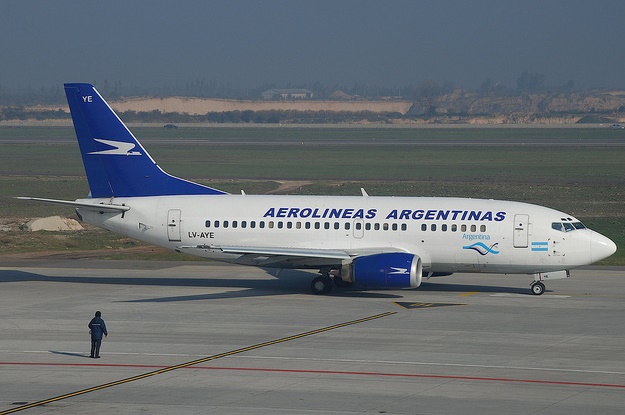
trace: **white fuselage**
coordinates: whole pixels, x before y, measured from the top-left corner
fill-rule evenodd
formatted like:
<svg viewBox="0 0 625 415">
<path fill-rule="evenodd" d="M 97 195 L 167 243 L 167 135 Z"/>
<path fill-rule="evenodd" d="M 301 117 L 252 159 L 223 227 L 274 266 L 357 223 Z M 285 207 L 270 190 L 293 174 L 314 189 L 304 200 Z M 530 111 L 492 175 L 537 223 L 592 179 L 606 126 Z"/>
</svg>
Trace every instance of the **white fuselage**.
<svg viewBox="0 0 625 415">
<path fill-rule="evenodd" d="M 193 196 L 164 196 L 82 200 L 94 203 L 111 203 L 131 207 L 127 212 L 98 212 L 77 208 L 85 221 L 121 234 L 162 247 L 178 251 L 182 247 L 215 247 L 226 246 L 331 250 L 342 250 L 353 256 L 372 251 L 394 250 L 414 253 L 422 259 L 424 272 L 477 272 L 530 274 L 569 269 L 589 264 L 613 253 L 613 243 L 602 235 L 583 227 L 575 228 L 569 224 L 580 222 L 564 213 L 532 204 L 504 201 L 456 198 L 402 197 L 287 196 L 265 195 L 197 195 Z M 204 257 L 236 263 L 241 256 L 210 249 L 196 249 L 193 253 Z M 567 228 L 558 229 L 557 223 L 568 223 Z"/>
</svg>

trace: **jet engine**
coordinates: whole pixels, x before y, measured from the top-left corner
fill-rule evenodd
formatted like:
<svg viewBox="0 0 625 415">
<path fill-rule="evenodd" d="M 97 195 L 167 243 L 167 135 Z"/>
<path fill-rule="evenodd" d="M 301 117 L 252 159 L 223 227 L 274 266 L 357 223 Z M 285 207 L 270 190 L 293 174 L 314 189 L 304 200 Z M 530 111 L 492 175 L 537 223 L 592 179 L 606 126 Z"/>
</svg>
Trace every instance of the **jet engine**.
<svg viewBox="0 0 625 415">
<path fill-rule="evenodd" d="M 408 253 L 383 253 L 359 257 L 355 258 L 351 266 L 351 279 L 355 287 L 360 288 L 374 289 L 387 288 L 415 288 L 420 286 L 422 279 L 422 262 L 420 257 L 416 255 Z"/>
</svg>

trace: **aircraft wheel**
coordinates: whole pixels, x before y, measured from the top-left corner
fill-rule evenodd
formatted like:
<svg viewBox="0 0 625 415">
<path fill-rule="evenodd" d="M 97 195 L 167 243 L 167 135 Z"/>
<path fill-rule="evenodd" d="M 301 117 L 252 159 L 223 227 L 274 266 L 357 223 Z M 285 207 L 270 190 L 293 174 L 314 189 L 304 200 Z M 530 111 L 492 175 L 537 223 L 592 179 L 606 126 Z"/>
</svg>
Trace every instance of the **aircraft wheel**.
<svg viewBox="0 0 625 415">
<path fill-rule="evenodd" d="M 537 295 L 542 295 L 544 292 L 546 287 L 545 286 L 542 282 L 536 282 L 532 284 L 531 287 L 532 294 Z"/>
<path fill-rule="evenodd" d="M 311 289 L 314 295 L 323 295 L 329 293 L 332 287 L 332 280 L 328 277 L 320 276 L 313 279 L 311 283 Z"/>
</svg>

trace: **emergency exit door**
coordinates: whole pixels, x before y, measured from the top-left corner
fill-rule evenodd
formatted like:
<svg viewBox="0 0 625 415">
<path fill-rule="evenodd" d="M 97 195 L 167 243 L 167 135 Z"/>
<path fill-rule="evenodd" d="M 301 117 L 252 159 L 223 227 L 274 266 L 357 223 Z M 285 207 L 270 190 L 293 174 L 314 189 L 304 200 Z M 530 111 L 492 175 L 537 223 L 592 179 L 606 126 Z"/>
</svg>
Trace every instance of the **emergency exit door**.
<svg viewBox="0 0 625 415">
<path fill-rule="evenodd" d="M 516 248 L 528 248 L 529 232 L 529 215 L 525 214 L 518 214 L 514 216 L 514 222 L 513 245 Z"/>
<path fill-rule="evenodd" d="M 181 210 L 177 209 L 172 209 L 168 211 L 167 225 L 167 229 L 168 237 L 169 241 L 181 241 L 181 233 L 180 224 L 181 214 Z"/>
</svg>

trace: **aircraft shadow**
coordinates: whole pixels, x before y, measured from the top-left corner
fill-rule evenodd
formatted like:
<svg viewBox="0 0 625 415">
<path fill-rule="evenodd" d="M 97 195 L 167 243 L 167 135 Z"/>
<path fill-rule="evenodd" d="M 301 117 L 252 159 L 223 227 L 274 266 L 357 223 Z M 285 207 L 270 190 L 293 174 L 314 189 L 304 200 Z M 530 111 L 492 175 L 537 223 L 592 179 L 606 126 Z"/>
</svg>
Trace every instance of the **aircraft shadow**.
<svg viewBox="0 0 625 415">
<path fill-rule="evenodd" d="M 150 298 L 127 300 L 123 302 L 168 302 L 210 300 L 296 294 L 310 294 L 310 283 L 314 274 L 308 272 L 296 270 L 285 270 L 277 275 L 269 271 L 265 270 L 273 279 L 209 278 L 145 277 L 80 276 L 49 276 L 17 270 L 0 270 L 0 283 L 9 282 L 30 282 L 34 281 L 47 282 L 89 284 L 100 284 L 169 287 L 228 288 L 233 290 L 217 293 L 209 293 L 192 295 Z M 391 293 L 383 293 L 372 291 L 343 290 L 336 288 L 328 296 L 339 296 L 369 298 L 387 298 L 391 299 L 402 298 L 402 296 Z"/>
<path fill-rule="evenodd" d="M 495 286 L 466 284 L 448 283 L 434 282 L 435 283 L 428 282 L 423 282 L 418 290 L 426 292 L 440 292 L 467 293 L 471 292 L 484 293 L 493 293 L 520 294 L 533 296 L 529 287 L 524 288 L 505 286 Z M 544 292 L 551 292 L 547 288 Z"/>
</svg>

